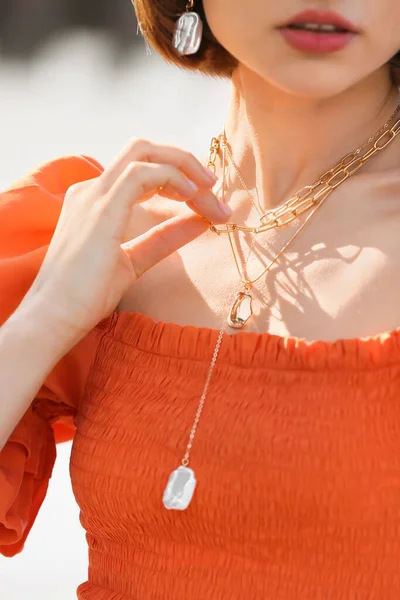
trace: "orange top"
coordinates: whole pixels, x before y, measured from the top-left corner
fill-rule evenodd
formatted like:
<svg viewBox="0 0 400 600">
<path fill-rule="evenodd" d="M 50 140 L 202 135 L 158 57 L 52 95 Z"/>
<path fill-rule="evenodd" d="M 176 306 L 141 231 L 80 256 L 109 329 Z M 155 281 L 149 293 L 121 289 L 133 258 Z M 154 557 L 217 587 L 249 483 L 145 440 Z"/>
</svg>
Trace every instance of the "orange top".
<svg viewBox="0 0 400 600">
<path fill-rule="evenodd" d="M 218 335 L 218 330 L 158 322 L 142 314 L 124 312 L 104 318 L 54 369 L 0 455 L 0 549 L 7 557 L 19 553 L 44 498 L 55 458 L 55 442 L 74 437 L 71 459 L 71 479 L 89 546 L 89 580 L 78 587 L 79 600 L 193 600 L 310 600 L 399 600 L 400 590 L 400 330 L 378 336 L 333 342 L 312 342 L 244 331 L 224 337 L 190 458 L 198 483 L 193 500 L 187 511 L 167 511 L 160 500 L 170 472 L 180 464 Z M 66 189 L 75 181 L 98 176 L 101 166 L 85 157 L 68 157 L 46 164 L 0 197 L 0 322 L 9 316 L 31 284 L 52 236 Z"/>
</svg>

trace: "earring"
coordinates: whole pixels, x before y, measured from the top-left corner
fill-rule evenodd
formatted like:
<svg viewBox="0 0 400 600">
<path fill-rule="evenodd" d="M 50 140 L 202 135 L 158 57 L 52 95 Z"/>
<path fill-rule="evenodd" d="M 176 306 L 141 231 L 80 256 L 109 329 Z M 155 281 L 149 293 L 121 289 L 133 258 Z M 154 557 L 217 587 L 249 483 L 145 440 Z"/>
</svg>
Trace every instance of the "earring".
<svg viewBox="0 0 400 600">
<path fill-rule="evenodd" d="M 173 38 L 173 46 L 177 54 L 181 56 L 195 54 L 198 50 L 201 44 L 203 29 L 203 23 L 198 13 L 190 10 L 194 7 L 194 0 L 188 0 L 185 13 L 183 13 L 176 23 Z"/>
</svg>

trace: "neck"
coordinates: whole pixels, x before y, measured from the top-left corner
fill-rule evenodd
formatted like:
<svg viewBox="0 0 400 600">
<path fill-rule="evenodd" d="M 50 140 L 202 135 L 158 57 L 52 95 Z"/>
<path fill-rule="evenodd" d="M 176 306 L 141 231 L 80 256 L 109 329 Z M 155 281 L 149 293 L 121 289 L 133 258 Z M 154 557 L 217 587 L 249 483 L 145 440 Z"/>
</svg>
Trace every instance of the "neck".
<svg viewBox="0 0 400 600">
<path fill-rule="evenodd" d="M 398 103 L 398 91 L 392 81 L 389 69 L 385 67 L 336 96 L 325 99 L 315 99 L 295 97 L 272 86 L 241 65 L 233 74 L 231 98 L 225 130 L 235 160 L 249 189 L 257 192 L 261 207 L 266 210 L 281 204 L 303 187 L 316 181 L 322 173 L 334 166 L 343 156 L 359 147 L 385 123 Z M 234 170 L 230 169 L 227 183 L 230 190 L 239 189 L 240 185 Z M 374 159 L 374 168 L 379 162 L 381 155 Z M 372 161 L 362 169 L 372 168 Z"/>
</svg>

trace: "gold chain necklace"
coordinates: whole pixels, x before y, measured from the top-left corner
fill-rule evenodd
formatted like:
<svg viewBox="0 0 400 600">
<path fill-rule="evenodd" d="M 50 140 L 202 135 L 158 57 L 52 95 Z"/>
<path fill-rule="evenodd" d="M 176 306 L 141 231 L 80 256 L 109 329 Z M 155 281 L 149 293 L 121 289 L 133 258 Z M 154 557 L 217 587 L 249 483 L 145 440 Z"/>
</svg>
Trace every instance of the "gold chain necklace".
<svg viewBox="0 0 400 600">
<path fill-rule="evenodd" d="M 376 139 L 371 148 L 364 153 L 360 158 L 356 157 L 349 161 L 343 169 L 339 170 L 335 167 L 329 171 L 330 175 L 325 184 L 324 188 L 314 195 L 311 205 L 312 210 L 303 223 L 257 277 L 250 279 L 244 276 L 240 267 L 232 239 L 233 231 L 243 231 L 243 228 L 234 224 L 226 224 L 224 231 L 227 233 L 236 268 L 243 288 L 236 294 L 228 316 L 228 324 L 234 328 L 244 328 L 253 315 L 252 298 L 250 293 L 252 285 L 264 276 L 279 259 L 296 238 L 318 209 L 330 194 L 335 189 L 357 171 L 370 159 L 389 145 L 400 131 L 400 119 L 398 119 L 392 127 L 379 135 L 375 135 Z M 223 146 L 223 159 L 222 193 L 225 193 L 225 149 Z M 286 219 L 285 224 L 292 221 L 306 210 L 300 210 L 294 218 Z M 346 156 L 357 156 L 361 152 L 361 148 Z M 210 224 L 210 229 L 214 231 L 213 224 Z M 364 148 L 369 144 L 363 143 Z M 343 164 L 343 158 L 339 164 Z"/>
<path fill-rule="evenodd" d="M 281 205 L 260 215 L 260 224 L 254 227 L 230 223 L 223 227 L 218 228 L 211 222 L 210 230 L 218 234 L 228 234 L 234 231 L 244 231 L 256 234 L 272 229 L 282 227 L 291 223 L 303 213 L 312 209 L 315 204 L 348 178 L 355 173 L 375 154 L 385 147 L 393 138 L 395 134 L 393 128 L 389 129 L 389 124 L 394 120 L 400 109 L 400 102 L 387 122 L 356 150 L 345 155 L 336 166 L 322 174 L 316 182 L 299 190 L 294 196 Z M 221 148 L 226 151 L 242 185 L 249 197 L 258 212 L 262 212 L 257 207 L 253 196 L 247 187 L 241 174 L 235 162 L 224 131 L 219 137 L 213 137 L 210 146 L 208 167 L 215 172 L 215 162 Z M 375 144 L 366 152 L 360 156 L 363 150 L 373 142 Z"/>
<path fill-rule="evenodd" d="M 217 150 L 219 140 L 219 147 L 225 148 L 231 163 L 235 171 L 241 185 L 247 194 L 252 204 L 261 218 L 266 214 L 274 212 L 274 215 L 271 214 L 271 221 L 277 218 L 284 208 L 286 203 L 277 208 L 272 211 L 263 212 L 259 202 L 258 193 L 257 196 L 257 202 L 248 188 L 240 171 L 234 159 L 231 147 L 228 143 L 225 128 L 215 144 L 215 149 Z M 400 103 L 398 103 L 395 109 L 389 118 L 379 130 L 377 131 L 356 150 L 353 154 L 358 154 L 366 147 L 370 144 L 381 134 L 385 132 L 400 110 Z M 383 106 L 390 100 L 391 93 L 390 89 L 384 101 Z M 213 153 L 214 163 L 212 166 L 215 173 L 215 162 L 216 154 Z M 397 86 L 398 93 L 400 93 L 400 86 Z M 298 191 L 294 199 L 299 193 Z"/>
<path fill-rule="evenodd" d="M 211 378 L 216 362 L 225 330 L 225 318 L 218 334 L 202 394 L 198 405 L 186 448 L 185 453 L 181 461 L 181 465 L 170 474 L 162 499 L 165 508 L 175 510 L 183 510 L 187 509 L 192 499 L 197 482 L 193 469 L 189 468 L 189 461 L 194 439 L 204 406 Z M 376 140 L 373 147 L 361 158 L 361 164 L 344 175 L 340 180 L 334 181 L 336 174 L 332 174 L 327 182 L 332 182 L 327 193 L 318 197 L 316 204 L 304 223 L 298 229 L 295 234 L 270 263 L 261 275 L 252 281 L 242 279 L 242 283 L 249 286 L 261 277 L 278 259 L 289 245 L 293 241 L 322 204 L 328 195 L 372 157 L 390 144 L 400 131 L 400 118 L 392 128 Z M 229 317 L 234 319 L 233 327 L 243 327 L 250 317 L 243 316 L 241 309 L 244 303 L 234 301 Z"/>
</svg>

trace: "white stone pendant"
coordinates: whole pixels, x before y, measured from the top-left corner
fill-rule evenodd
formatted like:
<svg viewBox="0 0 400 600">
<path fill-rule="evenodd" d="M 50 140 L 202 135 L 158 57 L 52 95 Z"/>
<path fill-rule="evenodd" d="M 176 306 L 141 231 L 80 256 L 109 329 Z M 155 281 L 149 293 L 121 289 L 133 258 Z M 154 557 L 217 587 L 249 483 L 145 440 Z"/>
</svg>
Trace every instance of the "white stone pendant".
<svg viewBox="0 0 400 600">
<path fill-rule="evenodd" d="M 171 473 L 163 495 L 163 503 L 166 509 L 184 510 L 188 507 L 192 499 L 196 484 L 195 474 L 193 470 L 184 466 L 180 466 Z"/>
<path fill-rule="evenodd" d="M 248 321 L 252 316 L 253 314 L 252 307 L 252 299 L 251 295 L 245 292 L 239 292 L 235 297 L 235 298 L 228 316 L 228 323 L 231 327 L 236 328 L 244 328 Z"/>
<path fill-rule="evenodd" d="M 203 24 L 199 15 L 194 12 L 184 12 L 176 23 L 173 39 L 173 47 L 178 55 L 188 55 L 195 54 L 198 50 L 200 46 L 203 32 Z"/>
</svg>

